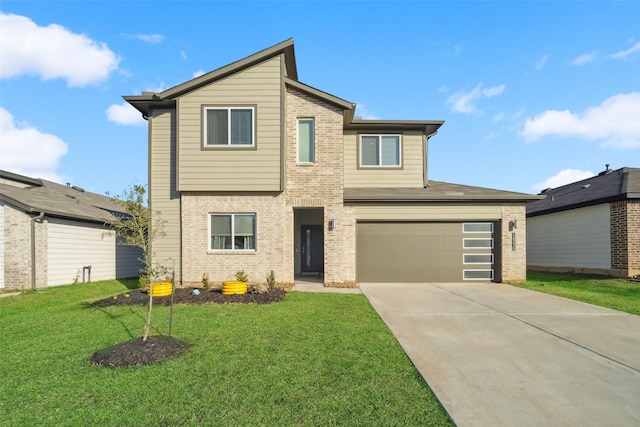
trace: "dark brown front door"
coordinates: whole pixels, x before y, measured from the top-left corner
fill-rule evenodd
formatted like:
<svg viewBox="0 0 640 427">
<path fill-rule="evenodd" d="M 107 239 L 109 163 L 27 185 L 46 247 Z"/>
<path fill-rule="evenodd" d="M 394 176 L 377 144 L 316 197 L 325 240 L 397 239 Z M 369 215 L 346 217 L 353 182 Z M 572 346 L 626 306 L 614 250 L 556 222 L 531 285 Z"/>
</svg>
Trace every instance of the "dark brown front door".
<svg viewBox="0 0 640 427">
<path fill-rule="evenodd" d="M 324 261 L 323 226 L 321 225 L 303 225 L 301 228 L 301 270 L 303 273 L 308 272 L 322 272 L 322 269 Z"/>
</svg>

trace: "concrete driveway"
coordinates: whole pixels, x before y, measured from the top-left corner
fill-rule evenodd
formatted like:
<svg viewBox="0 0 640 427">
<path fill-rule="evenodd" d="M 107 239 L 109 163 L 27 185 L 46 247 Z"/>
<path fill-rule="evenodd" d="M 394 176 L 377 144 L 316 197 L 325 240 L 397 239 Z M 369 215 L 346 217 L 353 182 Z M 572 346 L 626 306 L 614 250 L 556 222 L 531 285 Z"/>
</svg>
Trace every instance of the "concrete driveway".
<svg viewBox="0 0 640 427">
<path fill-rule="evenodd" d="M 470 426 L 640 426 L 640 317 L 575 301 L 501 284 L 461 283 L 457 284 L 361 284 L 360 288 L 395 336 L 405 351 L 459 427 Z"/>
</svg>

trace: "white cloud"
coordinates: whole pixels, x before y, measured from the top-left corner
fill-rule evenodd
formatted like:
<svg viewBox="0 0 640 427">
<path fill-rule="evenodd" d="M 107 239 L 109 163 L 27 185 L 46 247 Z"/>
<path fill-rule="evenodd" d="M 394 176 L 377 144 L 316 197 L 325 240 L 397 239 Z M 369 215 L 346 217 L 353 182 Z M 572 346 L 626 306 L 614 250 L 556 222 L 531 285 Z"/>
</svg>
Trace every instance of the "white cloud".
<svg viewBox="0 0 640 427">
<path fill-rule="evenodd" d="M 596 60 L 597 56 L 597 52 L 595 51 L 593 52 L 592 52 L 580 55 L 572 60 L 571 64 L 576 66 L 580 66 L 588 64 Z"/>
<path fill-rule="evenodd" d="M 452 110 L 459 113 L 475 113 L 479 112 L 476 103 L 482 98 L 488 98 L 496 96 L 504 92 L 506 85 L 504 84 L 495 87 L 483 88 L 482 84 L 478 84 L 474 89 L 469 92 L 458 91 L 447 98 L 447 102 Z"/>
<path fill-rule="evenodd" d="M 356 103 L 357 104 L 356 111 L 354 115 L 360 117 L 365 120 L 379 120 L 380 118 L 368 110 L 364 104 L 360 104 Z"/>
<path fill-rule="evenodd" d="M 603 146 L 608 146 L 620 149 L 640 148 L 640 92 L 633 92 L 628 94 L 618 94 L 607 99 L 599 105 L 588 109 L 582 114 L 574 113 L 568 110 L 549 110 L 537 115 L 532 119 L 526 120 L 522 134 L 527 141 L 531 142 L 547 136 L 557 136 L 567 138 L 577 138 L 587 140 L 600 141 Z"/>
<path fill-rule="evenodd" d="M 181 55 L 182 59 L 186 59 L 185 60 L 188 58 L 187 54 L 183 51 L 181 49 L 180 53 L 180 57 Z"/>
<path fill-rule="evenodd" d="M 191 78 L 196 78 L 205 74 L 206 74 L 205 71 L 201 70 L 198 70 L 193 73 L 193 77 Z"/>
<path fill-rule="evenodd" d="M 124 102 L 121 104 L 113 104 L 108 107 L 106 111 L 108 120 L 115 123 L 123 125 L 145 125 L 147 122 L 142 117 L 141 113 L 128 103 Z"/>
<path fill-rule="evenodd" d="M 595 174 L 589 171 L 585 171 L 577 169 L 564 169 L 553 176 L 540 183 L 533 185 L 532 190 L 541 191 L 548 188 L 555 188 L 585 179 L 595 176 Z"/>
<path fill-rule="evenodd" d="M 28 125 L 17 123 L 11 113 L 0 106 L 0 144 L 2 155 L 0 159 L 0 168 L 24 175 L 60 182 L 64 182 L 64 178 L 56 172 L 60 160 L 68 151 L 68 146 L 59 138 L 51 134 L 44 133 Z"/>
<path fill-rule="evenodd" d="M 493 123 L 497 123 L 503 120 L 505 116 L 504 113 L 501 112 L 494 116 L 494 118 L 492 120 Z"/>
<path fill-rule="evenodd" d="M 640 42 L 638 42 L 630 48 L 629 49 L 618 52 L 611 55 L 611 58 L 624 60 L 628 59 L 628 57 L 637 52 L 640 52 Z"/>
<path fill-rule="evenodd" d="M 549 55 L 546 54 L 540 58 L 536 61 L 535 68 L 539 70 L 543 68 L 545 66 L 549 59 Z"/>
<path fill-rule="evenodd" d="M 123 36 L 127 38 L 132 39 L 143 41 L 143 42 L 152 44 L 159 43 L 165 40 L 166 36 L 159 34 L 123 34 Z"/>
<path fill-rule="evenodd" d="M 44 80 L 61 78 L 66 79 L 69 87 L 80 86 L 101 82 L 108 78 L 111 72 L 117 69 L 120 59 L 108 47 L 105 43 L 95 41 L 82 34 L 75 34 L 61 26 L 54 24 L 44 27 L 40 27 L 27 17 L 0 13 L 0 26 L 2 26 L 2 36 L 0 40 L 0 77 L 9 78 L 24 75 L 38 75 Z"/>
</svg>

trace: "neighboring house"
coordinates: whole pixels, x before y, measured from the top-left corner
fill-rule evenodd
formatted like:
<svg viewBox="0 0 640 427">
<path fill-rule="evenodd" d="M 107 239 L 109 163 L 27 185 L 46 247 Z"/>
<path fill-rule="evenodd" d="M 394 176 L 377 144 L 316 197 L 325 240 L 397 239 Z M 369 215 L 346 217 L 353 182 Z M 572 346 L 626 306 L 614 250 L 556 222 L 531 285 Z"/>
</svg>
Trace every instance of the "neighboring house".
<svg viewBox="0 0 640 427">
<path fill-rule="evenodd" d="M 25 290 L 81 282 L 138 277 L 141 264 L 138 259 L 142 253 L 138 248 L 117 244 L 114 236 L 105 235 L 110 229 L 105 223 L 106 219 L 118 214 L 119 207 L 108 197 L 85 191 L 79 187 L 59 184 L 42 179 L 36 179 L 0 170 L 0 265 L 2 272 L 0 279 L 0 288 Z"/>
<path fill-rule="evenodd" d="M 546 198 L 527 205 L 527 264 L 529 269 L 535 270 L 564 272 L 568 271 L 603 274 L 619 277 L 632 277 L 640 274 L 640 168 L 623 168 L 611 171 L 608 164 L 606 169 L 597 176 L 560 187 L 542 191 Z"/>
<path fill-rule="evenodd" d="M 207 273 L 212 281 L 232 280 L 237 270 L 247 271 L 250 281 L 264 281 L 266 273 L 273 269 L 278 282 L 292 283 L 298 275 L 311 274 L 322 276 L 326 286 L 351 286 L 358 282 L 454 282 L 466 280 L 517 281 L 525 279 L 525 203 L 539 196 L 430 181 L 427 176 L 427 143 L 444 122 L 431 120 L 363 120 L 354 116 L 355 104 L 299 82 L 292 39 L 286 41 L 157 94 L 143 91 L 142 95 L 123 97 L 149 120 L 149 185 L 151 209 L 161 212 L 167 235 L 154 243 L 155 260 L 173 266 L 182 283 L 199 283 Z"/>
</svg>

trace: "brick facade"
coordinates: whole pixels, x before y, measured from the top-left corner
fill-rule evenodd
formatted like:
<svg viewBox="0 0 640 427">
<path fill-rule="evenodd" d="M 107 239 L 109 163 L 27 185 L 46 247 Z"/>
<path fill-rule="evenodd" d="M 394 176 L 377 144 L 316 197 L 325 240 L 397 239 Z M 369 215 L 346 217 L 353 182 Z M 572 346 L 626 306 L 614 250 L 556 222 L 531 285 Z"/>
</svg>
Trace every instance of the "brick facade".
<svg viewBox="0 0 640 427">
<path fill-rule="evenodd" d="M 640 200 L 626 200 L 610 203 L 611 231 L 611 274 L 615 276 L 624 277 L 630 277 L 640 274 Z"/>
<path fill-rule="evenodd" d="M 506 205 L 502 207 L 501 261 L 501 282 L 516 283 L 526 280 L 526 209 L 523 203 L 518 205 Z M 517 219 L 518 225 L 516 229 L 514 223 Z"/>
<path fill-rule="evenodd" d="M 4 239 L 5 247 L 4 272 L 5 288 L 10 289 L 28 290 L 32 288 L 32 274 L 31 217 L 22 211 L 5 204 L 4 208 Z M 47 267 L 47 220 L 35 221 L 36 275 L 35 284 L 37 288 L 46 287 Z"/>
</svg>

